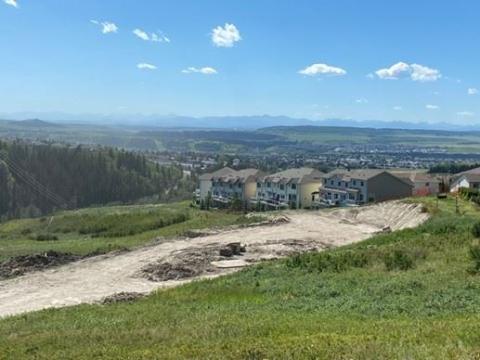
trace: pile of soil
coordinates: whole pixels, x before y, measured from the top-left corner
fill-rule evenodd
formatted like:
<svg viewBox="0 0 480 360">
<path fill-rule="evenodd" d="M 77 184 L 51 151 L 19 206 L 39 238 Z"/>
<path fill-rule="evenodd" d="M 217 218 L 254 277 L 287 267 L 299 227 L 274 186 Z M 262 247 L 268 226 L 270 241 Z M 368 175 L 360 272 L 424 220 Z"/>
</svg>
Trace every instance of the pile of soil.
<svg viewBox="0 0 480 360">
<path fill-rule="evenodd" d="M 0 279 L 6 279 L 22 275 L 28 272 L 36 271 L 66 264 L 81 259 L 81 256 L 74 255 L 69 253 L 64 253 L 53 251 L 49 251 L 44 253 L 31 255 L 20 256 L 12 258 L 0 264 Z"/>
<path fill-rule="evenodd" d="M 130 303 L 135 301 L 141 298 L 145 297 L 145 295 L 141 293 L 135 292 L 120 292 L 106 297 L 102 299 L 101 304 L 107 305 L 109 304 L 122 303 L 126 302 Z"/>
<path fill-rule="evenodd" d="M 235 255 L 240 255 L 246 251 L 246 247 L 239 242 L 235 242 L 223 246 L 219 244 L 211 244 L 201 248 L 192 248 L 176 252 L 172 258 L 168 261 L 161 261 L 148 265 L 141 270 L 143 274 L 148 280 L 157 282 L 173 280 L 179 280 L 191 278 L 205 274 L 217 272 L 218 268 L 211 264 L 213 262 L 233 257 Z"/>
</svg>

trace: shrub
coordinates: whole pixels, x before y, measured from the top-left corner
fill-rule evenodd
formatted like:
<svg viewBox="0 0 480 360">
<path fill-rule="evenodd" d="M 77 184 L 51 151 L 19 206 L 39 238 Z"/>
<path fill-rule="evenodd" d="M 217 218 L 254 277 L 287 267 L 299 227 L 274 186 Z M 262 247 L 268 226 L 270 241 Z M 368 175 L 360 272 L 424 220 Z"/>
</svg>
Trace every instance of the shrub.
<svg viewBox="0 0 480 360">
<path fill-rule="evenodd" d="M 480 245 L 473 245 L 475 246 L 471 246 L 470 249 L 469 254 L 470 252 L 470 258 L 473 260 L 474 264 L 474 268 L 476 272 L 479 272 L 480 270 Z"/>
<path fill-rule="evenodd" d="M 415 260 L 413 256 L 406 250 L 402 249 L 396 249 L 392 252 L 387 254 L 384 258 L 384 262 L 386 267 L 388 271 L 397 270 L 407 271 L 415 266 Z"/>
<path fill-rule="evenodd" d="M 35 240 L 40 241 L 57 241 L 58 239 L 59 238 L 55 235 L 51 234 L 38 234 L 35 238 Z"/>
<path fill-rule="evenodd" d="M 478 222 L 476 222 L 473 226 L 471 231 L 473 236 L 477 238 L 480 238 L 480 221 Z"/>
<path fill-rule="evenodd" d="M 366 253 L 356 250 L 358 251 L 345 251 L 313 253 L 301 255 L 295 255 L 287 259 L 287 267 L 294 268 L 303 268 L 323 272 L 327 271 L 340 272 L 346 271 L 350 268 L 361 268 L 366 267 L 369 263 L 369 258 Z"/>
</svg>

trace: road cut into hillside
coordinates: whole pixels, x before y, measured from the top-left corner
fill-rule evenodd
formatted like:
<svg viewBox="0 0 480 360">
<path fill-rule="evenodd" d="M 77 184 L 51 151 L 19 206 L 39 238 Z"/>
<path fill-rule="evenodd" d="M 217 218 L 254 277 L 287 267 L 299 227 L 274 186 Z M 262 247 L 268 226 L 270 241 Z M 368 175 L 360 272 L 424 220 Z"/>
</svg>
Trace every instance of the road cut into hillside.
<svg viewBox="0 0 480 360">
<path fill-rule="evenodd" d="M 104 298 L 120 293 L 136 293 L 147 294 L 158 289 L 181 285 L 189 281 L 228 274 L 263 260 L 285 257 L 294 253 L 322 250 L 349 244 L 364 240 L 379 232 L 415 227 L 427 220 L 428 216 L 419 205 L 394 201 L 363 207 L 313 211 L 287 211 L 270 224 L 205 233 L 199 233 L 194 237 L 163 240 L 159 238 L 151 245 L 120 254 L 110 254 L 92 257 L 51 269 L 26 274 L 22 276 L 0 282 L 0 317 L 49 308 L 101 302 Z"/>
</svg>

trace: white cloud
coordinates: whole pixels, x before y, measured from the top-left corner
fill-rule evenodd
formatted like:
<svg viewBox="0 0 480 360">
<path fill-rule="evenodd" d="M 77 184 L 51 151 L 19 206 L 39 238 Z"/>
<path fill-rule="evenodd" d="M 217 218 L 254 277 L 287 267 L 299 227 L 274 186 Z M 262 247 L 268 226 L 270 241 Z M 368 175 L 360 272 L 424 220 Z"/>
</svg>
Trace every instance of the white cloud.
<svg viewBox="0 0 480 360">
<path fill-rule="evenodd" d="M 151 33 L 149 34 L 141 29 L 138 28 L 133 30 L 133 34 L 134 34 L 141 39 L 145 41 L 159 42 L 163 42 L 170 43 L 170 39 L 161 33 Z"/>
<path fill-rule="evenodd" d="M 188 74 L 191 73 L 199 73 L 207 75 L 211 75 L 219 73 L 217 71 L 217 70 L 211 67 L 205 67 L 199 68 L 193 67 L 189 67 L 189 68 L 182 70 L 182 73 Z"/>
<path fill-rule="evenodd" d="M 137 66 L 138 69 L 147 70 L 156 70 L 157 68 L 156 66 L 151 64 L 145 63 L 139 63 Z"/>
<path fill-rule="evenodd" d="M 441 78 L 442 75 L 440 73 L 437 69 L 430 68 L 422 65 L 417 64 L 414 64 L 410 65 L 412 69 L 411 78 L 414 81 L 426 82 L 435 81 Z"/>
<path fill-rule="evenodd" d="M 471 117 L 475 116 L 475 113 L 474 113 L 470 111 L 460 111 L 462 112 L 458 112 L 457 115 L 464 117 Z"/>
<path fill-rule="evenodd" d="M 17 0 L 3 0 L 5 4 L 12 6 L 16 8 L 20 7 L 18 5 L 18 4 Z"/>
<path fill-rule="evenodd" d="M 394 105 L 393 110 L 398 111 L 400 111 L 404 109 L 400 106 L 395 106 Z"/>
<path fill-rule="evenodd" d="M 140 29 L 135 29 L 134 31 L 133 29 L 133 34 L 134 34 L 141 39 L 147 41 L 151 40 L 150 39 L 148 34 Z"/>
<path fill-rule="evenodd" d="M 363 98 L 359 98 L 361 99 L 357 99 L 356 98 L 355 103 L 360 104 L 367 104 L 368 102 L 368 100 Z"/>
<path fill-rule="evenodd" d="M 468 91 L 468 95 L 475 95 L 479 94 L 479 90 L 475 88 L 469 88 Z"/>
<path fill-rule="evenodd" d="M 405 73 L 409 73 L 411 70 L 409 65 L 403 62 L 399 62 L 395 64 L 388 68 L 380 69 L 375 72 L 378 77 L 382 79 L 398 79 L 401 75 Z"/>
<path fill-rule="evenodd" d="M 320 74 L 326 75 L 330 75 L 341 76 L 346 75 L 347 72 L 343 69 L 338 67 L 331 66 L 326 64 L 312 64 L 304 69 L 299 71 L 300 74 L 309 76 L 322 75 Z"/>
<path fill-rule="evenodd" d="M 430 104 L 428 104 L 424 107 L 426 107 L 426 109 L 431 110 L 438 110 L 439 108 L 439 106 Z"/>
<path fill-rule="evenodd" d="M 408 64 L 404 62 L 398 62 L 390 67 L 377 70 L 375 73 L 380 79 L 385 79 L 396 80 L 400 78 L 409 76 L 413 81 L 424 82 L 435 81 L 441 78 L 442 76 L 439 70 L 427 67 L 427 66 L 416 64 Z"/>
<path fill-rule="evenodd" d="M 164 42 L 169 43 L 171 42 L 170 38 L 169 38 L 161 33 L 151 33 L 151 41 L 156 42 Z"/>
<path fill-rule="evenodd" d="M 105 34 L 112 33 L 116 33 L 118 32 L 118 28 L 117 25 L 111 22 L 106 21 L 104 22 L 100 22 L 96 20 L 90 20 L 90 22 L 96 25 L 98 25 L 102 27 L 102 33 Z"/>
<path fill-rule="evenodd" d="M 235 42 L 242 40 L 241 36 L 239 31 L 234 24 L 230 24 L 226 23 L 223 28 L 221 25 L 217 27 L 212 30 L 212 34 L 211 38 L 214 45 L 218 47 L 233 47 Z"/>
</svg>

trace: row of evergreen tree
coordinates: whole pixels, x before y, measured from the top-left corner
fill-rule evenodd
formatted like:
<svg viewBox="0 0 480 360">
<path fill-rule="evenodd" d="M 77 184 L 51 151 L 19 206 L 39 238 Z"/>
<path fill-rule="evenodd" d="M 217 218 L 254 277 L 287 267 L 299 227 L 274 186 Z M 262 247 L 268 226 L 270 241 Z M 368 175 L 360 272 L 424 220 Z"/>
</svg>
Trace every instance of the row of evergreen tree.
<svg viewBox="0 0 480 360">
<path fill-rule="evenodd" d="M 61 208 L 80 208 L 92 205 L 116 202 L 128 203 L 142 198 L 154 196 L 158 201 L 166 201 L 173 199 L 189 198 L 194 185 L 189 179 L 184 179 L 182 170 L 174 166 L 160 166 L 149 161 L 142 154 L 105 148 L 92 149 L 79 146 L 72 147 L 55 144 L 32 144 L 21 141 L 7 142 L 0 141 L 0 219 L 42 215 Z"/>
</svg>

